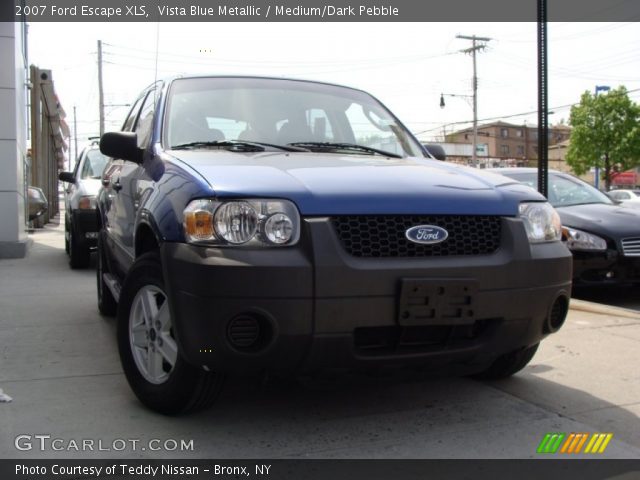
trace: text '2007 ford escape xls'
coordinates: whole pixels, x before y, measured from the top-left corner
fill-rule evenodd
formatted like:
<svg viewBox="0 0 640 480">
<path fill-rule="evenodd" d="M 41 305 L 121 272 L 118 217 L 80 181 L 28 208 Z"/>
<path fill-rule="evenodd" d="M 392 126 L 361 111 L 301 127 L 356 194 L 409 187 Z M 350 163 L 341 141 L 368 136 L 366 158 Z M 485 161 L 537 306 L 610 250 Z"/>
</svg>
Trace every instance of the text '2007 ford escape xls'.
<svg viewBox="0 0 640 480">
<path fill-rule="evenodd" d="M 560 241 L 561 227 L 556 211 L 536 191 L 517 183 L 498 188 L 504 178 L 433 160 L 396 117 L 371 95 L 359 90 L 316 82 L 254 77 L 192 77 L 156 82 L 135 101 L 121 132 L 107 133 L 101 139 L 101 151 L 111 158 L 104 172 L 98 205 L 100 230 L 97 275 L 99 308 L 103 314 L 118 314 L 118 347 L 128 381 L 139 399 L 152 409 L 172 415 L 211 405 L 227 372 L 311 372 L 329 369 L 371 369 L 386 366 L 423 366 L 492 378 L 509 376 L 527 365 L 542 338 L 560 328 L 566 316 L 570 293 L 571 255 Z"/>
</svg>

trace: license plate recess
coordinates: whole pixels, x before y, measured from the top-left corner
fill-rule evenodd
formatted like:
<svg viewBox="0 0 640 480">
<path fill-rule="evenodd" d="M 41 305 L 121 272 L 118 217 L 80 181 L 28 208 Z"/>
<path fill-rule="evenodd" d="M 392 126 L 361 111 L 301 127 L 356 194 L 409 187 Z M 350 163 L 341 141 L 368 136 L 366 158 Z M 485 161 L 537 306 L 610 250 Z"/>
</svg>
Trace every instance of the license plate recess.
<svg viewBox="0 0 640 480">
<path fill-rule="evenodd" d="M 398 298 L 398 311 L 397 322 L 401 326 L 450 325 L 466 325 L 474 323 L 476 319 L 475 300 L 477 296 L 478 286 L 477 281 L 466 279 L 401 278 L 400 283 L 400 290 Z"/>
</svg>

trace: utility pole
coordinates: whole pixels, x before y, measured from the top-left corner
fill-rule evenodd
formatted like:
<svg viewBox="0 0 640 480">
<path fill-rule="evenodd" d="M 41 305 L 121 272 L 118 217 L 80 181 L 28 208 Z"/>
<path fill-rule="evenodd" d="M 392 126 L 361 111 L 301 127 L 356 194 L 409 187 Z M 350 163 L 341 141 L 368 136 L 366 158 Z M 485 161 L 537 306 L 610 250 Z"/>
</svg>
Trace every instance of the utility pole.
<svg viewBox="0 0 640 480">
<path fill-rule="evenodd" d="M 99 132 L 101 137 L 104 134 L 105 128 L 104 99 L 102 65 L 103 63 L 102 56 L 102 44 L 101 40 L 97 40 L 98 64 L 98 78 L 99 100 Z"/>
<path fill-rule="evenodd" d="M 484 50 L 488 41 L 493 39 L 486 37 L 479 37 L 475 35 L 470 36 L 462 35 L 457 35 L 456 38 L 468 40 L 472 40 L 472 46 L 469 48 L 461 50 L 462 53 L 469 53 L 472 55 L 473 63 L 473 136 L 472 159 L 473 166 L 477 166 L 477 155 L 476 151 L 477 147 L 477 89 L 478 84 L 477 77 L 477 73 L 476 52 L 480 50 Z M 477 43 L 479 42 L 485 42 L 483 43 Z"/>
<path fill-rule="evenodd" d="M 71 170 L 71 166 L 75 164 L 75 160 L 77 159 L 78 155 L 78 148 L 77 127 L 76 107 L 74 104 L 73 108 L 73 112 L 74 132 L 74 154 L 73 163 L 71 158 L 70 160 L 69 158 L 69 169 L 67 170 Z"/>
</svg>

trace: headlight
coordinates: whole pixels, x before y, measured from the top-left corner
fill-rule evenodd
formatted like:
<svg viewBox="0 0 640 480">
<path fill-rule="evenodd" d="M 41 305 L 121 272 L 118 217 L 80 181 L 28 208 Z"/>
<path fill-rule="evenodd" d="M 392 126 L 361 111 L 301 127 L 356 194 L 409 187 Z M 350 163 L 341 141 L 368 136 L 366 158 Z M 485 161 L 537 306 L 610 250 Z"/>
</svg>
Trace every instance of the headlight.
<svg viewBox="0 0 640 480">
<path fill-rule="evenodd" d="M 549 203 L 542 202 L 530 203 L 521 203 L 519 207 L 519 213 L 524 223 L 528 238 L 531 243 L 539 243 L 544 242 L 557 241 L 561 239 L 561 223 L 559 215 L 556 211 Z"/>
<path fill-rule="evenodd" d="M 257 199 L 237 200 L 222 202 L 206 199 L 191 201 L 184 211 L 184 227 L 186 240 L 191 243 L 198 243 L 233 246 L 287 246 L 295 244 L 299 240 L 300 220 L 297 209 L 293 203 L 283 200 Z"/>
<path fill-rule="evenodd" d="M 573 251 L 589 251 L 598 250 L 602 251 L 607 249 L 607 241 L 600 237 L 577 229 L 569 227 L 563 227 L 562 231 L 563 233 L 563 239 L 566 239 L 566 246 Z"/>
<path fill-rule="evenodd" d="M 231 244 L 244 244 L 254 238 L 258 230 L 258 214 L 252 206 L 246 202 L 231 202 L 220 206 L 214 214 L 214 223 L 216 232 L 227 242 Z"/>
<path fill-rule="evenodd" d="M 96 209 L 96 197 L 94 196 L 82 196 L 79 200 L 78 208 L 84 210 Z"/>
</svg>

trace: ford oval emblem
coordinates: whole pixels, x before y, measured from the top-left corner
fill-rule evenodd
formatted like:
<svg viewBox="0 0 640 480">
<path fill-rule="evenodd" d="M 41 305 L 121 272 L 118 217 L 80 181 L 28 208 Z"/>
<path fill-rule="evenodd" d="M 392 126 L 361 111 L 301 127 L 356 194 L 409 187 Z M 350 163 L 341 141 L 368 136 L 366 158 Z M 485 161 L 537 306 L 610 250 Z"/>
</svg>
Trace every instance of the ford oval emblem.
<svg viewBox="0 0 640 480">
<path fill-rule="evenodd" d="M 417 225 L 406 230 L 405 235 L 408 240 L 415 243 L 428 245 L 441 243 L 448 238 L 448 232 L 444 229 L 440 227 L 431 225 Z"/>
</svg>

